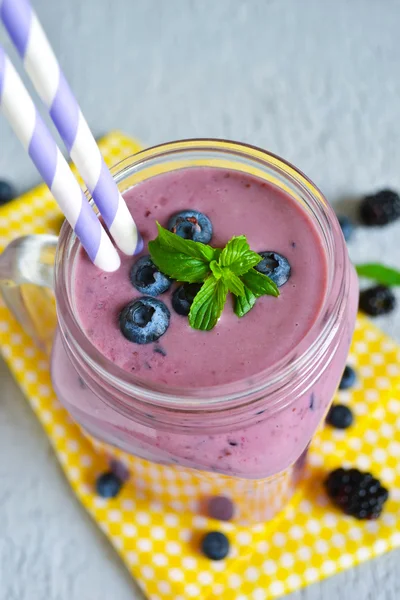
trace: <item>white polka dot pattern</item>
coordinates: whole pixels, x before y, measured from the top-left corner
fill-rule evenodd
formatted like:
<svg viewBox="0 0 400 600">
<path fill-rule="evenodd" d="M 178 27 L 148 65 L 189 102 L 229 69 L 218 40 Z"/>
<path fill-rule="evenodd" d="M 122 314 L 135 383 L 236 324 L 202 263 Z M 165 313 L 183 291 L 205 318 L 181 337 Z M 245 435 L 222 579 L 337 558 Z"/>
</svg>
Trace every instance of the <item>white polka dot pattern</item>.
<svg viewBox="0 0 400 600">
<path fill-rule="evenodd" d="M 0 303 L 0 341 L 2 353 L 51 441 L 71 486 L 85 507 L 108 537 L 150 600 L 201 598 L 205 600 L 217 597 L 239 600 L 269 600 L 293 591 L 400 545 L 400 352 L 397 346 L 361 316 L 358 321 L 349 361 L 357 370 L 359 381 L 352 391 L 338 394 L 340 401 L 352 407 L 357 417 L 354 426 L 346 432 L 325 428 L 320 431 L 312 446 L 306 481 L 286 510 L 270 524 L 244 528 L 199 517 L 180 511 L 187 499 L 193 498 L 196 491 L 190 472 L 183 472 L 180 480 L 173 468 L 153 465 L 137 459 L 135 468 L 142 481 L 157 479 L 161 496 L 168 487 L 175 497 L 177 513 L 162 511 L 162 503 L 146 501 L 145 487 L 126 482 L 117 498 L 108 500 L 96 496 L 94 486 L 96 476 L 109 468 L 105 455 L 98 452 L 67 415 L 52 391 L 46 356 L 35 347 L 4 306 Z M 382 516 L 377 522 L 359 522 L 344 516 L 330 505 L 323 490 L 322 481 L 328 471 L 342 464 L 370 470 L 392 491 Z M 47 188 L 41 186 L 0 210 L 0 240 L 4 245 L 22 233 L 57 231 L 61 221 L 59 212 Z M 199 541 L 204 532 L 211 529 L 224 530 L 231 542 L 231 552 L 226 560 L 211 563 L 198 552 Z M 120 134 L 111 134 L 101 145 L 108 163 L 115 163 L 138 149 L 137 145 Z M 129 466 L 133 458 L 119 453 L 119 459 Z M 199 485 L 204 494 L 211 489 L 207 481 Z"/>
</svg>

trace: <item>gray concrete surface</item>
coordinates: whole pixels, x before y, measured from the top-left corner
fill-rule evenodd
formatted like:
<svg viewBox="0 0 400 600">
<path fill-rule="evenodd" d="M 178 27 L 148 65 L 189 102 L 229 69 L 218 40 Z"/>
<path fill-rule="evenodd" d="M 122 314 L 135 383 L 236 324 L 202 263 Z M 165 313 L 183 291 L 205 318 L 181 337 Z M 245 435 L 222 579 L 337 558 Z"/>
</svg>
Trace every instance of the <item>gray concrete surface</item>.
<svg viewBox="0 0 400 600">
<path fill-rule="evenodd" d="M 360 194 L 388 185 L 400 190 L 400 45 L 400 3 L 396 0 L 301 0 L 68 0 L 33 0 L 87 119 L 97 136 L 115 127 L 140 138 L 145 145 L 188 136 L 227 137 L 263 146 L 287 158 L 308 174 L 343 213 L 354 214 Z M 142 597 L 115 554 L 70 492 L 42 431 L 6 369 L 0 366 L 0 600 L 95 600 L 106 597 L 130 600 Z M 354 600 L 396 600 L 400 597 L 399 552 L 394 552 L 292 595 L 289 600 Z M 354 260 L 382 260 L 400 267 L 400 223 L 379 231 L 358 230 L 349 250 Z M 21 192 L 40 180 L 4 120 L 0 117 L 0 177 L 10 178 Z M 379 323 L 400 342 L 400 312 Z M 4 32 L 0 31 L 0 40 L 16 59 Z"/>
</svg>

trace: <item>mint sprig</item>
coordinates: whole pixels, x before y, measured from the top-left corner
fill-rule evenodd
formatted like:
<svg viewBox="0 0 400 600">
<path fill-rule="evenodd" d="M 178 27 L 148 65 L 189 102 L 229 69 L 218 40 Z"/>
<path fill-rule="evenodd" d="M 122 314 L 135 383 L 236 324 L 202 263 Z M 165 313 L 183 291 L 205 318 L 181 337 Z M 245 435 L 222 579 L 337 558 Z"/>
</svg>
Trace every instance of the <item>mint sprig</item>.
<svg viewBox="0 0 400 600">
<path fill-rule="evenodd" d="M 244 285 L 241 279 L 231 271 L 225 268 L 223 276 L 225 283 L 229 291 L 236 296 L 240 297 L 244 295 L 245 289 Z"/>
<path fill-rule="evenodd" d="M 243 296 L 235 298 L 235 302 L 234 309 L 235 313 L 238 317 L 242 317 L 246 314 L 252 309 L 256 302 L 256 296 L 248 289 L 250 288 L 245 287 L 245 292 Z"/>
<path fill-rule="evenodd" d="M 202 330 L 211 330 L 216 324 L 222 313 L 227 297 L 227 288 L 223 278 L 217 279 L 211 274 L 206 280 L 193 301 L 189 315 L 189 323 L 192 328 Z"/>
<path fill-rule="evenodd" d="M 189 323 L 192 328 L 203 330 L 210 330 L 215 326 L 222 313 L 229 291 L 235 296 L 235 312 L 240 318 L 252 309 L 258 297 L 265 295 L 279 296 L 279 291 L 275 283 L 268 277 L 258 272 L 253 268 L 261 261 L 261 256 L 251 250 L 245 236 L 233 237 L 223 249 L 184 239 L 170 232 L 157 223 L 158 237 L 149 243 L 149 251 L 154 264 L 166 275 L 178 281 L 192 283 L 203 283 L 192 304 L 189 314 Z"/>
<path fill-rule="evenodd" d="M 246 237 L 244 235 L 235 237 L 230 240 L 222 251 L 219 261 L 222 267 L 228 267 L 231 272 L 238 276 L 244 274 L 259 263 L 261 259 L 260 255 L 258 253 L 251 251 L 248 243 Z"/>
<path fill-rule="evenodd" d="M 356 270 L 359 276 L 371 279 L 382 285 L 389 286 L 400 286 L 400 271 L 397 270 L 379 263 L 368 263 L 362 264 L 355 265 Z"/>
<path fill-rule="evenodd" d="M 239 297 L 235 299 L 235 314 L 240 317 L 244 316 L 248 312 L 253 308 L 257 298 L 263 295 L 271 295 L 277 297 L 279 296 L 279 291 L 277 286 L 270 278 L 265 275 L 260 273 L 254 269 L 251 269 L 241 277 L 242 282 L 245 288 L 245 293 L 244 297 Z"/>
<path fill-rule="evenodd" d="M 210 246 L 189 240 L 184 239 L 164 228 L 157 222 L 158 236 L 155 240 L 149 242 L 148 246 L 152 260 L 163 273 L 176 280 L 192 283 L 199 283 L 205 281 L 210 272 L 210 262 L 214 260 L 215 250 Z"/>
</svg>

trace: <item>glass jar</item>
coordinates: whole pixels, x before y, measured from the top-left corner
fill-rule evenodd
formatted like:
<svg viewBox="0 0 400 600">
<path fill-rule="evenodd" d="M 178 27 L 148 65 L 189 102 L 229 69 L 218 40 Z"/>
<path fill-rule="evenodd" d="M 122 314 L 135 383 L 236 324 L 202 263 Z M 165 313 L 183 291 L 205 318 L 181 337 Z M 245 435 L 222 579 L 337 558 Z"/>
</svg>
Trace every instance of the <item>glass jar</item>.
<svg viewBox="0 0 400 600">
<path fill-rule="evenodd" d="M 156 384 L 144 384 L 106 359 L 88 340 L 78 321 L 73 296 L 73 273 L 79 242 L 67 224 L 63 226 L 58 243 L 55 265 L 55 290 L 58 324 L 52 352 L 51 368 L 53 384 L 59 399 L 100 452 L 106 452 L 112 465 L 130 479 L 139 494 L 162 501 L 176 509 L 203 513 L 214 496 L 226 496 L 234 508 L 234 520 L 241 523 L 269 520 L 281 510 L 292 495 L 304 469 L 308 447 L 317 428 L 323 421 L 343 372 L 355 322 L 358 298 L 357 280 L 334 212 L 316 186 L 292 166 L 276 156 L 251 146 L 216 140 L 190 140 L 170 143 L 141 152 L 117 165 L 112 172 L 122 193 L 137 183 L 160 173 L 193 166 L 208 166 L 232 169 L 261 178 L 281 188 L 306 210 L 317 227 L 328 262 L 328 288 L 321 312 L 310 330 L 297 347 L 271 368 L 253 377 L 251 386 L 246 380 L 211 388 L 176 389 Z"/>
</svg>

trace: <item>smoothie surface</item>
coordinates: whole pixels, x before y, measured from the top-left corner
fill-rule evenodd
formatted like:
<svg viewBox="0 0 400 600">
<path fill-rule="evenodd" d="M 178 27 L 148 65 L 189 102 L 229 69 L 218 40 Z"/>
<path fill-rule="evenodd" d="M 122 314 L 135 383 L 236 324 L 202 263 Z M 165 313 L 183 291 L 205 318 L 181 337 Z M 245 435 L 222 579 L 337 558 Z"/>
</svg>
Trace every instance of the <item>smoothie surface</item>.
<svg viewBox="0 0 400 600">
<path fill-rule="evenodd" d="M 124 197 L 144 239 L 145 247 L 142 254 L 148 254 L 147 243 L 157 236 L 156 219 L 165 228 L 169 218 L 178 211 L 192 208 L 208 215 L 213 227 L 212 247 L 223 247 L 232 237 L 245 234 L 253 251 L 274 251 L 286 257 L 291 266 L 291 277 L 280 289 L 280 297 L 264 296 L 258 299 L 254 308 L 241 319 L 233 312 L 233 299 L 229 294 L 221 319 L 212 331 L 196 331 L 189 326 L 187 317 L 179 316 L 171 307 L 171 297 L 176 284 L 157 298 L 166 304 L 171 313 L 169 329 L 157 342 L 143 345 L 128 341 L 119 329 L 119 313 L 130 301 L 143 295 L 130 283 L 129 272 L 137 258 L 121 255 L 122 266 L 116 273 L 104 273 L 93 265 L 82 249 L 79 253 L 75 265 L 74 298 L 78 319 L 88 338 L 103 355 L 115 364 L 149 382 L 180 387 L 201 387 L 225 384 L 251 377 L 277 362 L 291 351 L 309 331 L 321 310 L 327 287 L 327 260 L 317 229 L 304 209 L 282 190 L 260 179 L 231 170 L 208 167 L 193 167 L 159 175 L 136 185 L 125 193 Z"/>
</svg>

